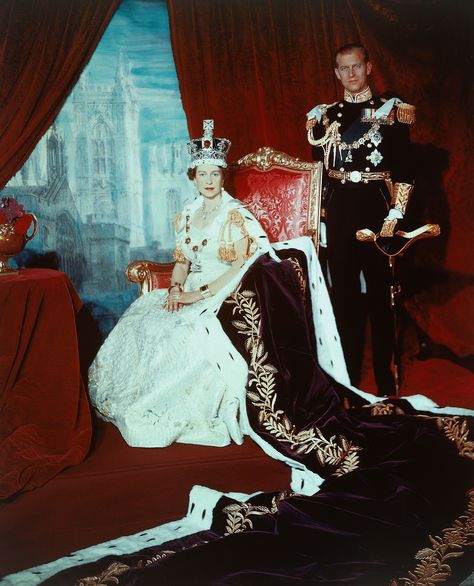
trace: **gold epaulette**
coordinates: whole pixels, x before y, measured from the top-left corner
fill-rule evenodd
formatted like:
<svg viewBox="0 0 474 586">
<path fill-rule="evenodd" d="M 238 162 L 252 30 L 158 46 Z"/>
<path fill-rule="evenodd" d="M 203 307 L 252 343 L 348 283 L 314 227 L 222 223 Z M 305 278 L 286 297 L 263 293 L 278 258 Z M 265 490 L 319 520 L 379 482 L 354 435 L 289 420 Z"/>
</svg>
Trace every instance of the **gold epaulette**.
<svg viewBox="0 0 474 586">
<path fill-rule="evenodd" d="M 416 106 L 406 103 L 396 103 L 397 111 L 397 120 L 402 123 L 411 124 L 415 123 L 416 119 Z"/>
<path fill-rule="evenodd" d="M 246 261 L 255 251 L 255 247 L 253 246 L 255 242 L 254 238 L 250 236 L 245 226 L 245 218 L 239 210 L 233 209 L 228 212 L 228 218 L 221 228 L 220 237 L 220 245 L 218 251 L 218 255 L 219 259 L 225 262 L 233 262 L 237 259 L 237 255 L 232 237 L 231 228 L 232 224 L 239 228 L 243 238 L 248 238 L 247 249 L 242 258 Z M 227 238 L 225 232 L 228 231 Z"/>
<path fill-rule="evenodd" d="M 230 210 L 228 213 L 228 221 L 233 224 L 237 226 L 242 230 L 242 229 L 243 224 L 244 226 L 245 220 L 243 216 L 240 211 L 236 210 Z"/>
</svg>

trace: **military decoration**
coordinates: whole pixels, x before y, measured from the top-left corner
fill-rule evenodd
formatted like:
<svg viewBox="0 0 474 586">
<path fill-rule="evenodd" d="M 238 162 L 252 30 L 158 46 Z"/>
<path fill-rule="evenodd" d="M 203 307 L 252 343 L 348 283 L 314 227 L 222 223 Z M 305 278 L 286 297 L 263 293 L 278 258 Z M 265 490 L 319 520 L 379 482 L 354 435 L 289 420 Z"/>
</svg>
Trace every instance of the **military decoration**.
<svg viewBox="0 0 474 586">
<path fill-rule="evenodd" d="M 367 158 L 374 166 L 377 166 L 383 159 L 383 157 L 381 153 L 375 148 Z"/>
</svg>

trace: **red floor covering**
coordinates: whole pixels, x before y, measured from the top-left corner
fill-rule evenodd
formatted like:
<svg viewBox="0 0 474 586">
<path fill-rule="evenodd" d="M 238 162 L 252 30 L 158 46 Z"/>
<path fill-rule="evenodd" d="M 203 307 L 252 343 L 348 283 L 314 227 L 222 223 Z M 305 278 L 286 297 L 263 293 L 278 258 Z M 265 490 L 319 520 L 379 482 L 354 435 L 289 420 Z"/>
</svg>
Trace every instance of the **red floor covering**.
<svg viewBox="0 0 474 586">
<path fill-rule="evenodd" d="M 232 445 L 222 448 L 176 444 L 164 449 L 140 449 L 127 446 L 114 426 L 100 422 L 96 426 L 96 438 L 92 451 L 84 462 L 61 473 L 42 487 L 21 494 L 0 505 L 0 576 L 53 560 L 76 550 L 123 535 L 132 534 L 184 516 L 187 510 L 188 494 L 193 485 L 198 484 L 225 491 L 253 492 L 257 490 L 273 490 L 288 489 L 290 480 L 290 471 L 285 465 L 270 458 L 247 437 L 242 446 Z"/>
</svg>

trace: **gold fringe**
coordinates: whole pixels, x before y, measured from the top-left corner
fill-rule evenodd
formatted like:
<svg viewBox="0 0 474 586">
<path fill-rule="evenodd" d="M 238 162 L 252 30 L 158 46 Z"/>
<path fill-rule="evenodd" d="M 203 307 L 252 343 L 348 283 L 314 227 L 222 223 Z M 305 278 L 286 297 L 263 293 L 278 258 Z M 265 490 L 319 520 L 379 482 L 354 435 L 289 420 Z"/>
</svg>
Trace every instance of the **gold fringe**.
<svg viewBox="0 0 474 586">
<path fill-rule="evenodd" d="M 398 103 L 397 106 L 397 120 L 402 123 L 411 124 L 415 123 L 416 119 L 416 107 L 413 105 L 405 103 Z"/>
<path fill-rule="evenodd" d="M 185 263 L 186 261 L 186 259 L 182 250 L 180 246 L 177 246 L 173 253 L 173 258 L 175 262 L 180 263 Z"/>
</svg>

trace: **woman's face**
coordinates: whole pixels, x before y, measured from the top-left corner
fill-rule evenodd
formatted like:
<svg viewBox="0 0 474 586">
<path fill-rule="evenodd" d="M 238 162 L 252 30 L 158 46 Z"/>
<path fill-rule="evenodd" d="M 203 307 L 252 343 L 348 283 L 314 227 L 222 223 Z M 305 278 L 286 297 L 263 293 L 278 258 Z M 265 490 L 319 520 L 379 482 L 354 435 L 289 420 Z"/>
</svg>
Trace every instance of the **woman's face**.
<svg viewBox="0 0 474 586">
<path fill-rule="evenodd" d="M 204 165 L 196 167 L 196 176 L 194 180 L 199 191 L 205 198 L 212 199 L 218 196 L 221 192 L 224 183 L 222 170 L 220 167 L 213 165 Z"/>
</svg>

